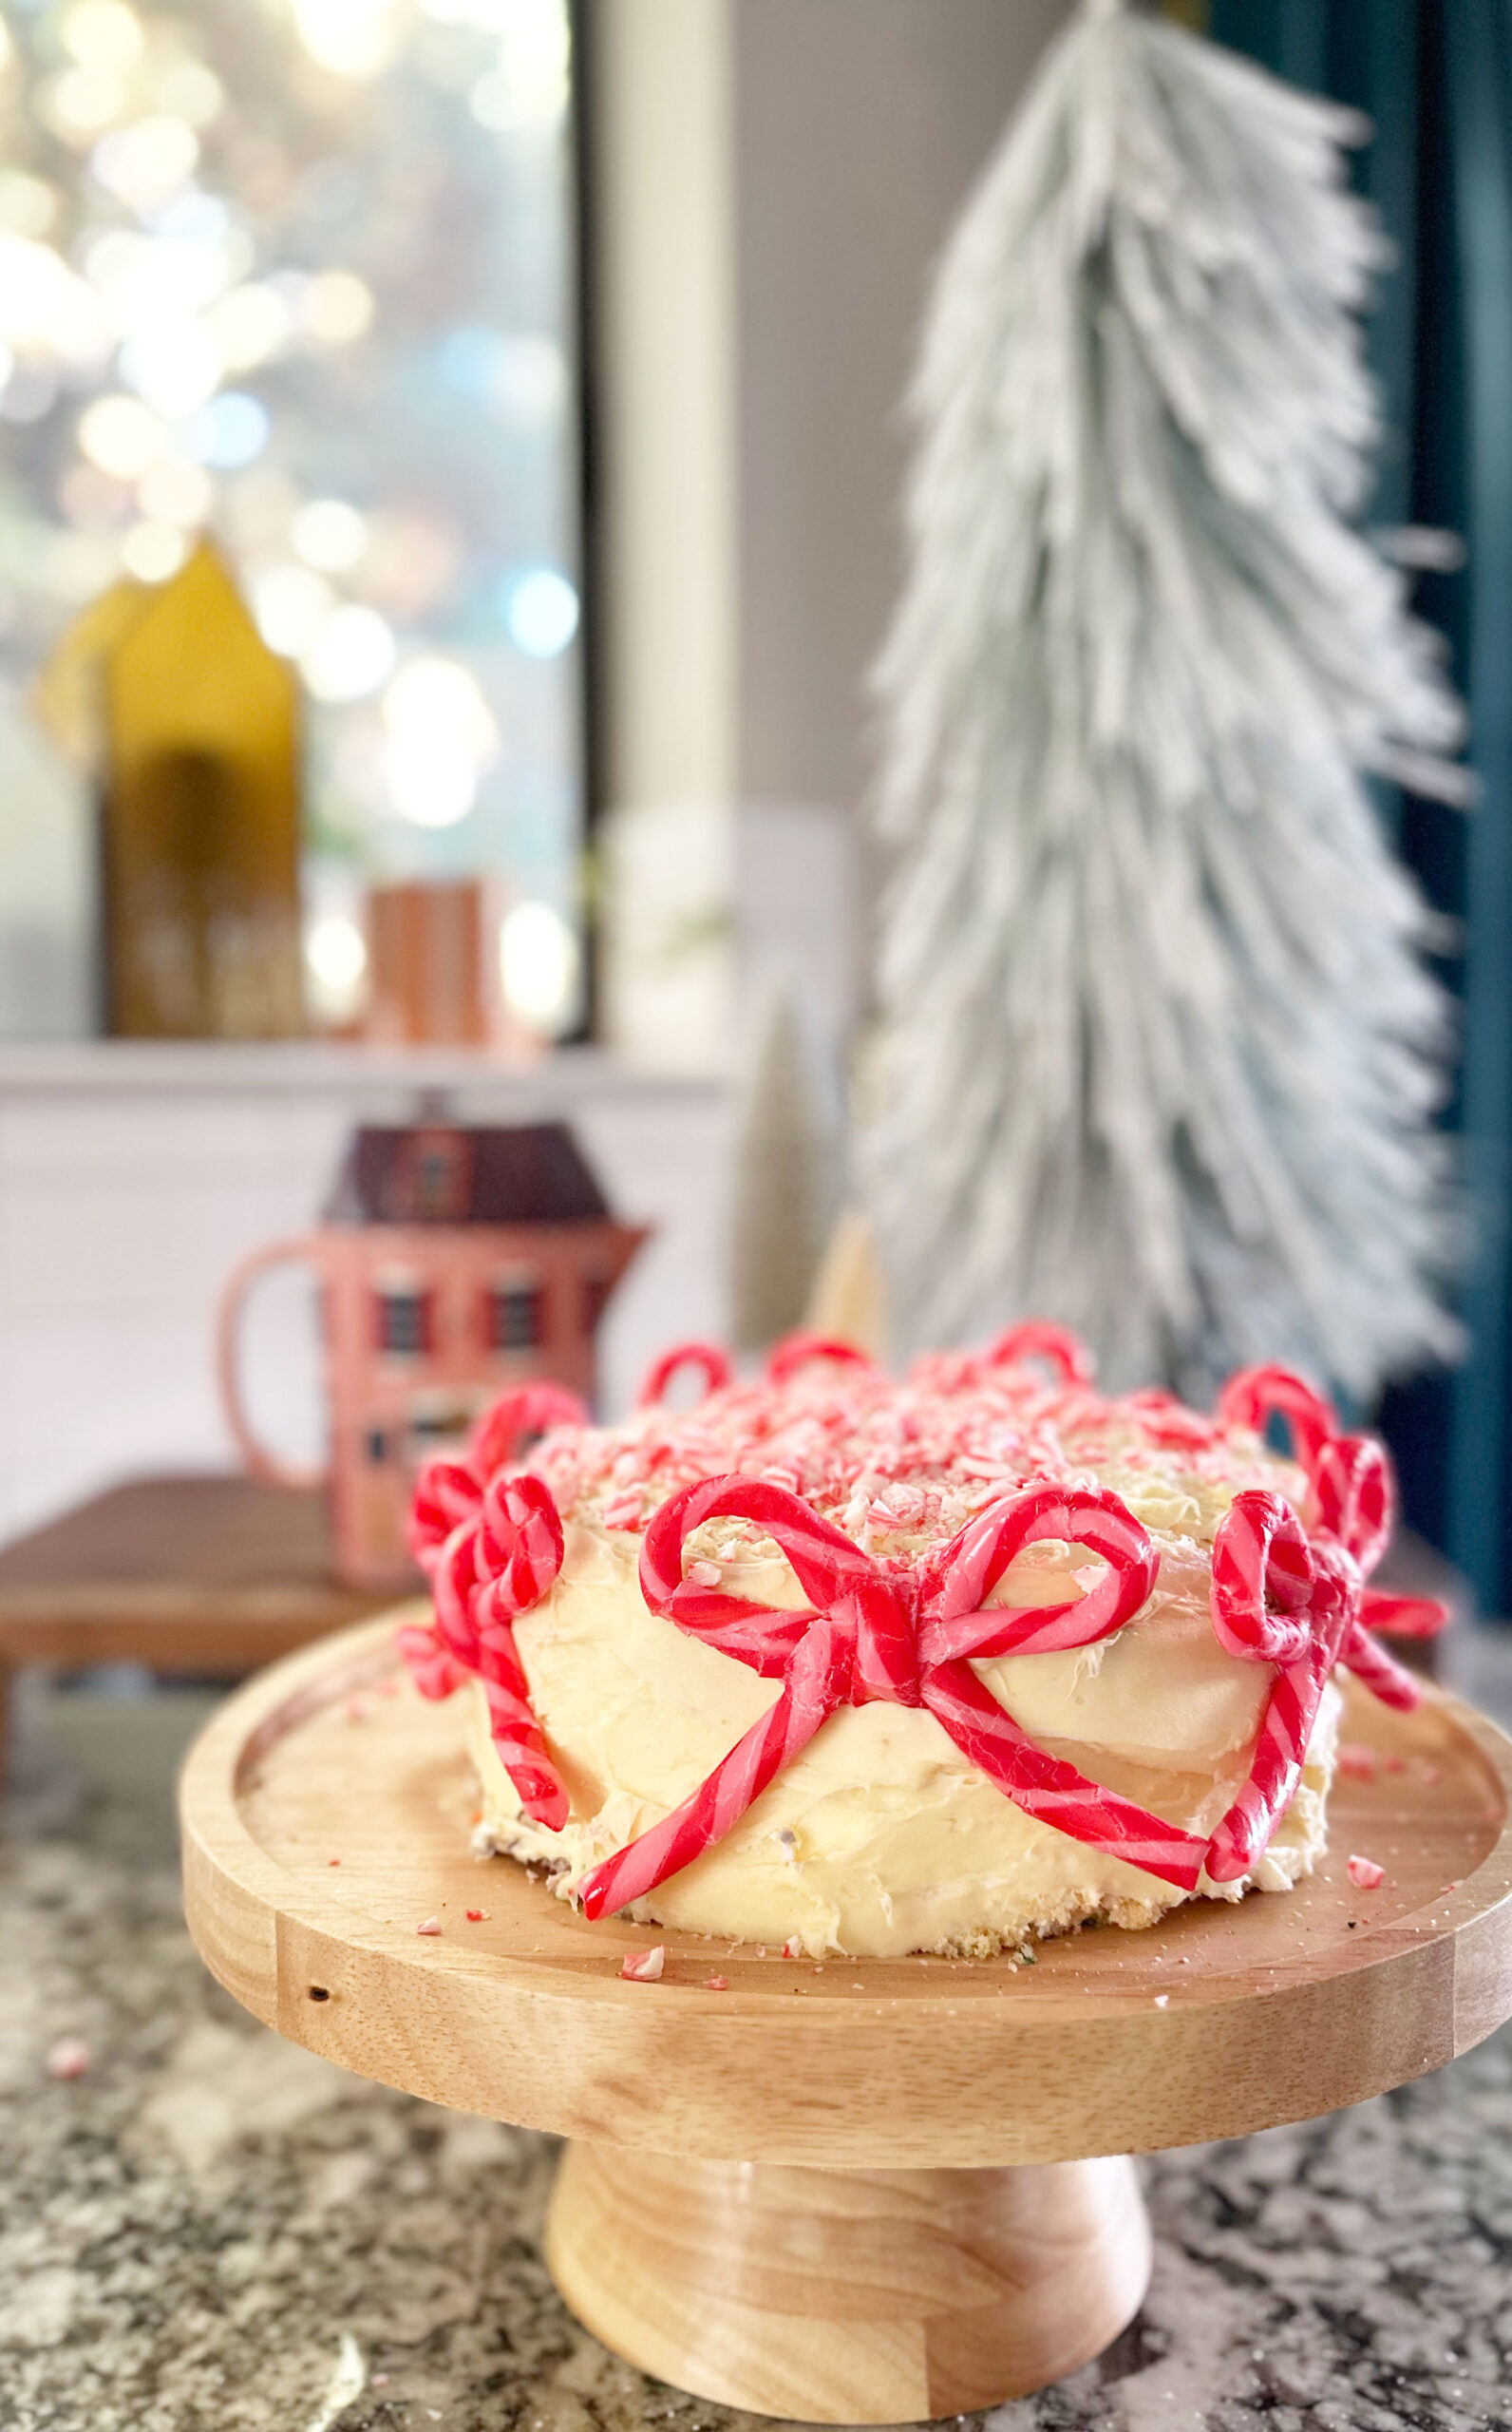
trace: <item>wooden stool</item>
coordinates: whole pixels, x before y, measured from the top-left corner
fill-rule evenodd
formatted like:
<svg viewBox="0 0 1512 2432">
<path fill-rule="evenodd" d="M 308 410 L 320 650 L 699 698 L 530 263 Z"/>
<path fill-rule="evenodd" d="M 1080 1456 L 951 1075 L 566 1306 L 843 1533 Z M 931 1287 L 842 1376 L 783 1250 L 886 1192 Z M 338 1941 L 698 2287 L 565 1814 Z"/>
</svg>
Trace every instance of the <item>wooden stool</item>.
<svg viewBox="0 0 1512 2432">
<path fill-rule="evenodd" d="M 392 1590 L 362 1591 L 343 1586 L 335 1578 L 324 1494 L 268 1486 L 238 1474 L 148 1477 L 106 1492 L 0 1550 L 0 1780 L 4 1773 L 7 1710 L 11 1673 L 24 1664 L 47 1664 L 72 1670 L 123 1662 L 142 1663 L 160 1675 L 235 1679 L 392 1601 Z"/>
</svg>

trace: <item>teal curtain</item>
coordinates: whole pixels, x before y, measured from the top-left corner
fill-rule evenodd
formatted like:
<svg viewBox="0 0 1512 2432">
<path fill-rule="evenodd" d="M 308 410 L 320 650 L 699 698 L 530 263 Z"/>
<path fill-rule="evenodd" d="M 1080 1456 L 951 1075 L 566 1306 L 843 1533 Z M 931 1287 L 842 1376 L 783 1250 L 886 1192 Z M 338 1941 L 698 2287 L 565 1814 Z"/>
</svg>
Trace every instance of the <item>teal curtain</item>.
<svg viewBox="0 0 1512 2432">
<path fill-rule="evenodd" d="M 1357 163 L 1357 182 L 1378 206 L 1398 253 L 1370 334 L 1392 431 L 1372 512 L 1380 522 L 1437 525 L 1461 533 L 1467 547 L 1464 571 L 1423 578 L 1417 605 L 1446 634 L 1471 718 L 1471 756 L 1484 789 L 1482 807 L 1468 818 L 1422 802 L 1383 797 L 1382 810 L 1433 902 L 1459 922 L 1461 950 L 1444 968 L 1462 1006 L 1462 1054 L 1455 1097 L 1445 1117 L 1460 1136 L 1476 1237 L 1461 1301 L 1472 1350 L 1457 1371 L 1390 1390 L 1379 1416 L 1397 1456 L 1408 1518 L 1465 1569 L 1487 1613 L 1512 1613 L 1512 1247 L 1506 1212 L 1512 1166 L 1512 0 L 1212 0 L 1211 34 L 1288 79 L 1358 106 L 1375 128 Z"/>
</svg>

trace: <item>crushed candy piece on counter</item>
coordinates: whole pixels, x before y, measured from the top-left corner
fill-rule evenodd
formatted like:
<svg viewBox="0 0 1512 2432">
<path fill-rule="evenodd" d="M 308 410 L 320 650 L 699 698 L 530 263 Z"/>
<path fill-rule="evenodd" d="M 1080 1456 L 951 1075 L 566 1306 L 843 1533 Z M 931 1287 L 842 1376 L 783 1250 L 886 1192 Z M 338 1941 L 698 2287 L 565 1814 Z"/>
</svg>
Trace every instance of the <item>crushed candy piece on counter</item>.
<svg viewBox="0 0 1512 2432">
<path fill-rule="evenodd" d="M 665 1963 L 665 1946 L 655 1946 L 644 1951 L 626 1953 L 619 1971 L 622 1978 L 635 1982 L 655 1982 L 661 1980 Z"/>
<path fill-rule="evenodd" d="M 416 1934 L 425 1936 L 440 1936 L 444 1930 L 441 1921 L 436 1917 L 430 1917 L 416 1927 Z"/>
<path fill-rule="evenodd" d="M 84 2039 L 76 2035 L 68 2035 L 56 2040 L 47 2052 L 46 2064 L 48 2077 L 63 2081 L 77 2080 L 87 2072 L 91 2063 L 90 2050 Z"/>
<path fill-rule="evenodd" d="M 1377 1775 L 1378 1763 L 1376 1753 L 1371 1747 L 1359 1743 L 1340 1742 L 1337 1754 L 1338 1770 L 1345 1777 L 1365 1780 L 1374 1780 Z"/>
<path fill-rule="evenodd" d="M 721 1975 L 714 1975 L 706 1980 L 706 1988 L 715 1991 L 724 1991 L 728 1989 L 728 1979 Z"/>
<path fill-rule="evenodd" d="M 1357 1889 L 1369 1890 L 1378 1888 L 1384 1879 L 1384 1867 L 1361 1855 L 1351 1853 L 1347 1862 L 1347 1871 L 1351 1884 Z"/>
</svg>

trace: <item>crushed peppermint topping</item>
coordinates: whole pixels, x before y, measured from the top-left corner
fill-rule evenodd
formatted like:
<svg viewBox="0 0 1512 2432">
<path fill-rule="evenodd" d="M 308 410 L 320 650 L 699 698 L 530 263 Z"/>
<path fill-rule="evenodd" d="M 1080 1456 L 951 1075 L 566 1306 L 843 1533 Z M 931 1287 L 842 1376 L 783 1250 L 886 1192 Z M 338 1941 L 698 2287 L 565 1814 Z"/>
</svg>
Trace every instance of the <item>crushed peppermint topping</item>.
<svg viewBox="0 0 1512 2432">
<path fill-rule="evenodd" d="M 657 1945 L 649 1948 L 628 1953 L 623 1958 L 619 1972 L 623 1979 L 633 1982 L 657 1982 L 662 1978 L 665 1963 L 665 1947 Z"/>
<path fill-rule="evenodd" d="M 678 1490 L 734 1471 L 794 1492 L 874 1556 L 907 1558 L 944 1539 L 1009 1492 L 1038 1479 L 1108 1487 L 1153 1533 L 1207 1544 L 1236 1492 L 1245 1486 L 1276 1487 L 1300 1507 L 1307 1492 L 1302 1473 L 1266 1450 L 1249 1427 L 1186 1409 L 1161 1392 L 1105 1396 L 1087 1384 L 1050 1382 L 1037 1364 L 996 1364 L 966 1353 L 920 1358 L 901 1384 L 874 1370 L 816 1360 L 782 1379 L 724 1385 L 687 1412 L 647 1405 L 614 1427 L 558 1424 L 534 1445 L 527 1465 L 546 1482 L 560 1511 L 608 1530 L 640 1533 L 658 1506 Z M 690 1543 L 690 1578 L 709 1587 L 720 1583 L 719 1560 L 757 1553 L 764 1541 L 751 1524 L 726 1518 Z"/>
</svg>

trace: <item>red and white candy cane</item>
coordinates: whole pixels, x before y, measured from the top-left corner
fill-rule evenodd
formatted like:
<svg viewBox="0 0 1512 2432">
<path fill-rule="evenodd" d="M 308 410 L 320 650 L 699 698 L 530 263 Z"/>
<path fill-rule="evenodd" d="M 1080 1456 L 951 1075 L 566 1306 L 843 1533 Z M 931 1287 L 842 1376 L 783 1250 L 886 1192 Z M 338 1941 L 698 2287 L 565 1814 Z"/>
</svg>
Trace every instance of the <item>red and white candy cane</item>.
<svg viewBox="0 0 1512 2432">
<path fill-rule="evenodd" d="M 432 1626 L 402 1625 L 396 1633 L 398 1646 L 418 1690 L 428 1699 L 440 1700 L 453 1694 L 470 1676 L 466 1667 L 455 1661 Z"/>
<path fill-rule="evenodd" d="M 560 1568 L 564 1547 L 560 1518 L 548 1487 L 528 1472 L 510 1474 L 502 1466 L 549 1427 L 587 1419 L 579 1398 L 558 1386 L 541 1382 L 504 1396 L 481 1421 L 466 1462 L 434 1461 L 422 1472 L 411 1515 L 411 1544 L 431 1580 L 434 1618 L 431 1629 L 406 1626 L 398 1633 L 400 1649 L 421 1694 L 437 1699 L 452 1694 L 470 1676 L 482 1680 L 489 1707 L 492 1738 L 528 1816 L 558 1831 L 567 1822 L 569 1799 L 536 1720 L 513 1635 L 513 1621 L 547 1594 Z"/>
<path fill-rule="evenodd" d="M 1375 1568 L 1388 1546 L 1395 1514 L 1394 1481 L 1386 1449 L 1374 1439 L 1357 1435 L 1336 1435 L 1322 1443 L 1311 1464 L 1311 1477 L 1317 1518 L 1322 1526 L 1350 1550 L 1366 1577 Z"/>
<path fill-rule="evenodd" d="M 637 1398 L 637 1408 L 662 1403 L 671 1379 L 685 1367 L 694 1367 L 702 1372 L 705 1395 L 719 1391 L 732 1382 L 733 1371 L 729 1358 L 721 1346 L 705 1340 L 693 1340 L 670 1347 L 652 1364 L 643 1379 Z"/>
<path fill-rule="evenodd" d="M 470 1460 L 437 1457 L 424 1464 L 418 1474 L 408 1517 L 408 1548 L 422 1569 L 430 1576 L 444 1546 L 456 1528 L 475 1517 L 482 1499 L 482 1482 Z"/>
<path fill-rule="evenodd" d="M 1450 1608 L 1440 1600 L 1389 1593 L 1367 1587 L 1361 1597 L 1361 1620 L 1371 1631 L 1382 1629 L 1401 1638 L 1425 1639 L 1438 1634 L 1447 1624 Z"/>
<path fill-rule="evenodd" d="M 926 1667 L 968 1656 L 984 1659 L 1010 1653 L 1040 1653 L 1086 1646 L 1114 1632 L 1148 1601 L 1156 1583 L 1158 1561 L 1145 1529 L 1113 1492 L 1044 1482 L 1026 1487 L 988 1508 L 923 1566 L 919 1655 Z M 1048 1540 L 1084 1548 L 1103 1560 L 1106 1569 L 1087 1593 L 1049 1606 L 988 1607 L 987 1601 L 1013 1560 L 1030 1545 Z"/>
<path fill-rule="evenodd" d="M 1263 1432 L 1272 1414 L 1282 1413 L 1291 1422 L 1297 1460 L 1308 1470 L 1318 1528 L 1345 1548 L 1366 1582 L 1380 1561 L 1390 1540 L 1396 1507 L 1394 1479 L 1389 1453 L 1375 1438 L 1340 1434 L 1332 1407 L 1295 1374 L 1276 1367 L 1243 1371 L 1226 1384 L 1219 1405 L 1221 1416 Z M 1429 1637 L 1446 1624 L 1448 1608 L 1432 1599 L 1395 1596 L 1364 1586 L 1358 1595 L 1339 1660 L 1385 1703 L 1409 1710 L 1422 1697 L 1417 1681 L 1370 1634 L 1372 1625 L 1412 1637 Z"/>
<path fill-rule="evenodd" d="M 1269 1491 L 1248 1490 L 1238 1494 L 1215 1533 L 1209 1603 L 1215 1634 L 1227 1652 L 1238 1658 L 1287 1664 L 1300 1659 L 1314 1644 L 1308 1610 L 1317 1576 L 1314 1559 L 1299 1519 L 1282 1496 Z"/>
<path fill-rule="evenodd" d="M 1156 1584 L 1159 1562 L 1144 1528 L 1111 1492 L 1044 1484 L 1006 1498 L 967 1525 L 927 1574 L 920 1613 L 921 1698 L 956 1744 L 1023 1812 L 1086 1843 L 1188 1890 L 1195 1889 L 1204 1855 L 1203 1841 L 1084 1776 L 1072 1765 L 1037 1748 L 972 1669 L 972 1659 L 1073 1648 L 1096 1643 L 1122 1627 L 1146 1603 Z M 1019 1550 L 1049 1538 L 1099 1555 L 1108 1568 L 1085 1597 L 1062 1605 L 1033 1608 L 992 1606 L 985 1602 Z"/>
<path fill-rule="evenodd" d="M 581 1887 L 589 1918 L 615 1911 L 641 1897 L 725 1835 L 784 1765 L 803 1749 L 838 1706 L 879 1697 L 917 1704 L 917 1668 L 908 1610 L 894 1583 L 863 1550 L 789 1491 L 762 1479 L 732 1475 L 695 1484 L 669 1499 L 653 1516 L 643 1542 L 639 1575 L 647 1604 L 690 1633 L 784 1685 L 775 1704 L 736 1744 L 694 1795 L 668 1817 L 595 1869 Z M 779 1610 L 700 1587 L 683 1577 L 683 1550 L 689 1536 L 714 1515 L 752 1521 L 778 1543 L 814 1606 L 799 1611 Z"/>
<path fill-rule="evenodd" d="M 497 1475 L 486 1488 L 478 1520 L 474 1556 L 478 1584 L 472 1602 L 472 1620 L 482 1646 L 487 1649 L 493 1633 L 510 1628 L 515 1619 L 545 1596 L 559 1572 L 565 1548 L 562 1523 L 551 1492 L 542 1480 L 529 1472 Z"/>
<path fill-rule="evenodd" d="M 1388 1453 L 1374 1438 L 1342 1435 L 1322 1446 L 1312 1477 L 1319 1523 L 1349 1549 L 1367 1581 L 1389 1546 L 1395 1516 L 1395 1484 Z M 1389 1704 L 1406 1708 L 1418 1702 L 1421 1693 L 1416 1681 L 1369 1633 L 1383 1627 L 1404 1637 L 1428 1637 L 1442 1629 L 1448 1618 L 1448 1608 L 1437 1600 L 1382 1592 L 1367 1586 L 1341 1659 L 1351 1671 Z"/>
<path fill-rule="evenodd" d="M 515 1644 L 513 1622 L 547 1595 L 560 1569 L 564 1546 L 562 1524 L 551 1492 L 542 1480 L 527 1472 L 492 1479 L 484 1496 L 473 1551 L 476 1579 L 470 1609 L 477 1644 L 477 1668 L 486 1685 L 492 1739 L 528 1816 L 557 1831 L 568 1821 L 569 1802 L 564 1783 L 549 1754 L 530 1700 L 528 1682 Z"/>
<path fill-rule="evenodd" d="M 1206 1856 L 1206 1871 L 1214 1882 L 1235 1881 L 1249 1872 L 1271 1839 L 1297 1786 L 1323 1689 L 1358 1612 L 1359 1570 L 1349 1551 L 1329 1539 L 1309 1543 L 1289 1505 L 1279 1495 L 1257 1490 L 1240 1492 L 1219 1526 L 1214 1546 L 1212 1603 L 1215 1630 L 1227 1649 L 1238 1657 L 1279 1663 L 1261 1720 L 1250 1774 L 1238 1798 L 1212 1835 Z"/>
<path fill-rule="evenodd" d="M 1029 1320 L 1012 1325 L 998 1335 L 982 1355 L 985 1365 L 993 1368 L 1039 1360 L 1046 1364 L 1067 1384 L 1090 1384 L 1095 1380 L 1096 1363 L 1088 1347 L 1070 1330 L 1044 1320 Z"/>
<path fill-rule="evenodd" d="M 1241 1370 L 1229 1378 L 1219 1396 L 1219 1417 L 1231 1424 L 1244 1426 L 1264 1437 L 1272 1416 L 1282 1416 L 1290 1424 L 1296 1461 L 1312 1475 L 1321 1448 L 1338 1434 L 1338 1419 L 1330 1402 L 1303 1378 L 1280 1366 L 1266 1365 Z"/>
<path fill-rule="evenodd" d="M 872 1374 L 879 1374 L 875 1360 L 858 1346 L 841 1340 L 798 1330 L 779 1340 L 769 1351 L 765 1364 L 766 1380 L 775 1384 L 784 1382 L 804 1367 L 821 1361 L 852 1367 Z"/>
<path fill-rule="evenodd" d="M 475 1429 L 469 1449 L 471 1461 L 484 1483 L 501 1468 L 518 1462 L 531 1442 L 560 1425 L 590 1425 L 591 1413 L 579 1395 L 553 1381 L 541 1379 L 504 1394 L 489 1408 Z"/>
<path fill-rule="evenodd" d="M 1263 1433 L 1273 1415 L 1284 1415 L 1291 1424 L 1296 1459 L 1308 1472 L 1318 1524 L 1351 1552 L 1365 1579 L 1374 1570 L 1389 1544 L 1396 1510 L 1395 1483 L 1389 1452 L 1376 1438 L 1340 1433 L 1333 1408 L 1303 1379 L 1283 1369 L 1269 1367 L 1244 1371 L 1230 1379 L 1219 1397 L 1219 1416 Z M 1431 1635 L 1446 1618 L 1446 1608 L 1427 1599 L 1388 1597 L 1366 1591 L 1365 1615 L 1408 1635 Z"/>
<path fill-rule="evenodd" d="M 441 1457 L 425 1464 L 419 1472 L 409 1516 L 409 1547 L 421 1568 L 429 1573 L 453 1529 L 478 1513 L 487 1483 L 498 1470 L 517 1460 L 531 1441 L 560 1424 L 589 1424 L 590 1413 L 578 1396 L 557 1384 L 544 1379 L 505 1393 L 489 1409 L 476 1425 L 464 1458 Z"/>
<path fill-rule="evenodd" d="M 671 1498 L 652 1520 L 641 1554 L 641 1581 L 647 1603 L 686 1629 L 784 1684 L 778 1700 L 677 1811 L 593 1871 L 581 1888 L 589 1917 L 612 1913 L 651 1891 L 719 1840 L 839 1706 L 881 1701 L 928 1707 L 964 1752 L 1026 1813 L 1192 1889 L 1201 1864 L 1204 1844 L 1090 1781 L 1032 1744 L 973 1673 L 968 1657 L 1087 1644 L 1122 1626 L 1153 1588 L 1157 1563 L 1144 1530 L 1110 1492 L 1042 1485 L 1009 1497 L 968 1526 L 943 1553 L 915 1574 L 887 1571 L 795 1495 L 767 1482 L 736 1476 L 706 1481 Z M 714 1515 L 754 1520 L 782 1547 L 812 1606 L 800 1612 L 773 1610 L 696 1586 L 683 1578 L 683 1551 L 690 1534 Z M 1084 1599 L 1027 1610 L 981 1606 L 1017 1551 L 1050 1536 L 1086 1547 L 1108 1564 L 1107 1575 Z"/>
<path fill-rule="evenodd" d="M 557 1831 L 567 1823 L 568 1796 L 535 1716 L 513 1632 L 513 1622 L 548 1593 L 560 1568 L 564 1541 L 559 1514 L 544 1481 L 525 1472 L 492 1479 L 477 1514 L 452 1530 L 432 1565 L 433 1630 L 403 1629 L 400 1645 L 421 1693 L 436 1699 L 448 1695 L 469 1676 L 481 1678 L 488 1700 L 492 1738 L 528 1816 Z"/>
</svg>

